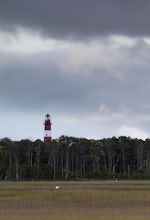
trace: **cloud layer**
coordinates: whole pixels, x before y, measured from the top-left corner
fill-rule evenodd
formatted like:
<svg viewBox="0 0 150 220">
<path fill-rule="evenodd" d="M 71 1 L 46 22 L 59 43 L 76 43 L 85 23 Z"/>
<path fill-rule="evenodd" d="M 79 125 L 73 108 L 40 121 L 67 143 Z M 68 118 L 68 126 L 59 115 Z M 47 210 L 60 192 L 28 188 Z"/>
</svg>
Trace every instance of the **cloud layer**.
<svg viewBox="0 0 150 220">
<path fill-rule="evenodd" d="M 1 2 L 0 11 L 0 85 L 1 121 L 4 125 L 0 136 L 9 136 L 12 138 L 23 138 L 31 136 L 35 138 L 42 137 L 43 133 L 42 122 L 45 114 L 48 112 L 52 115 L 53 121 L 53 136 L 57 137 L 62 134 L 98 138 L 113 136 L 124 135 L 142 138 L 147 138 L 150 131 L 149 123 L 150 119 L 149 85 L 150 81 L 149 67 L 150 59 L 149 12 L 150 4 L 147 0 L 142 1 L 138 0 L 134 1 L 112 0 L 103 1 L 91 0 L 71 1 L 72 0 L 56 1 L 50 1 L 46 0 L 42 1 L 23 1 L 15 0 L 11 2 L 6 0 Z M 8 123 L 10 123 L 10 132 L 7 128 Z"/>
<path fill-rule="evenodd" d="M 76 0 L 65 0 L 61 1 L 57 0 L 42 0 L 44 1 L 36 0 L 29 0 L 25 1 L 15 0 L 11 1 L 5 0 L 1 0 L 0 11 L 0 23 L 3 28 L 12 29 L 18 26 L 30 27 L 32 29 L 42 30 L 42 32 L 51 36 L 59 38 L 91 38 L 96 37 L 100 35 L 110 34 L 115 33 L 121 35 L 135 35 L 133 36 L 142 35 L 149 35 L 149 22 L 150 16 L 149 12 L 150 6 L 150 2 L 146 0 L 136 0 L 132 1 L 126 0 L 127 1 L 121 0 Z"/>
</svg>

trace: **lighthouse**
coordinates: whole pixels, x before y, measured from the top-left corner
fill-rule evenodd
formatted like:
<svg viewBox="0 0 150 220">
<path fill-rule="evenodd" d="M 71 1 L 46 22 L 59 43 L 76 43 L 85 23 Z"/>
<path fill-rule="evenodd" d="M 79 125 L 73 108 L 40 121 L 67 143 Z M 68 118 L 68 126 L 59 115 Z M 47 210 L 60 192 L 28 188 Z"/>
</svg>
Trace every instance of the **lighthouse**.
<svg viewBox="0 0 150 220">
<path fill-rule="evenodd" d="M 48 142 L 51 141 L 51 124 L 52 124 L 50 119 L 50 115 L 48 113 L 46 116 L 45 114 L 44 128 L 44 142 Z"/>
</svg>

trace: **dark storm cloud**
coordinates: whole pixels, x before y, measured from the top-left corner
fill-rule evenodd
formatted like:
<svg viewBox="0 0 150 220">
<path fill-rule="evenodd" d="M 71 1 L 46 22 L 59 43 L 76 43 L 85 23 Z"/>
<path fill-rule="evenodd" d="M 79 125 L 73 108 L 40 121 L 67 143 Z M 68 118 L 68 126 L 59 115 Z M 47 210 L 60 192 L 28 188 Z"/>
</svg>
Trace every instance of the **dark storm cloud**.
<svg viewBox="0 0 150 220">
<path fill-rule="evenodd" d="M 71 112 L 93 112 L 98 111 L 99 107 L 104 104 L 114 111 L 118 109 L 120 106 L 124 106 L 134 112 L 143 112 L 143 105 L 149 105 L 149 83 L 150 79 L 149 74 L 149 63 L 150 45 L 137 40 L 131 47 L 120 47 L 117 49 L 110 49 L 112 43 L 114 42 L 109 40 L 99 43 L 105 46 L 101 49 L 98 43 L 94 47 L 84 43 L 84 46 L 80 44 L 76 43 L 71 46 L 71 48 L 65 45 L 62 50 L 57 48 L 48 51 L 31 53 L 10 51 L 0 52 L 0 100 L 4 107 L 9 105 L 11 108 L 15 108 L 23 110 L 48 109 L 49 106 L 59 112 L 64 111 L 68 113 Z M 19 45 L 19 50 L 22 45 L 22 50 L 26 49 L 23 44 Z M 87 54 L 93 54 L 89 58 Z M 9 45 L 14 47 L 13 42 Z M 123 75 L 118 75 L 118 73 L 123 73 Z"/>
<path fill-rule="evenodd" d="M 88 97 L 86 97 L 88 93 L 89 86 L 92 82 L 87 81 L 80 77 L 80 80 L 76 77 L 71 78 L 66 75 L 61 74 L 59 69 L 54 61 L 53 62 L 49 56 L 48 62 L 46 53 L 41 60 L 41 55 L 37 54 L 33 56 L 32 55 L 25 59 L 21 56 L 7 55 L 7 61 L 9 60 L 7 67 L 1 69 L 0 74 L 0 96 L 1 104 L 2 102 L 6 108 L 6 104 L 7 105 L 12 108 L 16 108 L 22 110 L 27 110 L 43 109 L 49 105 L 53 108 L 60 110 L 60 105 L 62 110 L 67 109 L 76 109 L 78 104 L 81 109 L 84 105 L 82 101 Z"/>
<path fill-rule="evenodd" d="M 106 70 L 99 68 L 95 73 L 88 76 L 81 75 L 74 75 L 62 74 L 61 69 L 58 67 L 61 57 L 57 56 L 57 63 L 53 59 L 49 53 L 49 59 L 47 59 L 48 54 L 43 55 L 41 60 L 41 54 L 31 55 L 25 59 L 20 56 L 9 55 L 7 58 L 8 62 L 7 67 L 1 69 L 0 76 L 0 100 L 3 107 L 16 108 L 22 111 L 26 110 L 33 111 L 41 109 L 48 109 L 49 107 L 57 112 L 65 112 L 69 115 L 69 112 L 81 112 L 79 114 L 97 111 L 103 103 L 114 111 L 118 110 L 119 106 L 124 106 L 134 112 L 142 112 L 145 104 L 149 105 L 149 70 L 145 67 L 145 71 L 141 74 L 140 66 L 134 67 L 134 72 L 127 67 L 124 71 L 128 72 L 122 80 L 110 75 Z"/>
<path fill-rule="evenodd" d="M 149 23 L 150 17 L 150 1 L 146 0 L 78 0 L 25 0 L 12 0 L 14 1 L 6 0 L 0 0 L 0 20 L 1 28 L 11 28 L 19 26 L 41 30 L 45 33 L 55 37 L 92 37 L 104 34 L 109 34 L 116 33 L 114 34 L 137 35 L 149 35 L 150 33 Z"/>
</svg>

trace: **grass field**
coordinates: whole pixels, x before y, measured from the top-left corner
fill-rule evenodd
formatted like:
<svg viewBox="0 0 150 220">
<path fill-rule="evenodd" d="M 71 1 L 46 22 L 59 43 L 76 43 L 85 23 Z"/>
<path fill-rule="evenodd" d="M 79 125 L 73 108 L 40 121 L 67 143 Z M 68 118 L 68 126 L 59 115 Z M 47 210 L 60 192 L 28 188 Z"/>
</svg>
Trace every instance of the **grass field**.
<svg viewBox="0 0 150 220">
<path fill-rule="evenodd" d="M 10 182 L 0 182 L 0 220 L 150 220 L 150 181 L 91 181 L 89 182 L 20 182 L 16 183 Z M 56 184 L 61 188 L 56 189 Z"/>
</svg>

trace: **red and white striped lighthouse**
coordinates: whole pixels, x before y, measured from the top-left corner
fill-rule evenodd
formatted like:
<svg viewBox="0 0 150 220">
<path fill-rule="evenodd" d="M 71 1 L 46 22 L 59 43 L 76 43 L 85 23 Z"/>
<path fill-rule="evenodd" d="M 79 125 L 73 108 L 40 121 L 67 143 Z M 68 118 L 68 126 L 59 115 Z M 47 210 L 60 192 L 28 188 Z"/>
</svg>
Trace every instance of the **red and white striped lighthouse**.
<svg viewBox="0 0 150 220">
<path fill-rule="evenodd" d="M 52 124 L 50 119 L 50 115 L 48 114 L 46 115 L 45 115 L 44 130 L 44 142 L 48 142 L 51 141 L 51 124 Z"/>
</svg>

